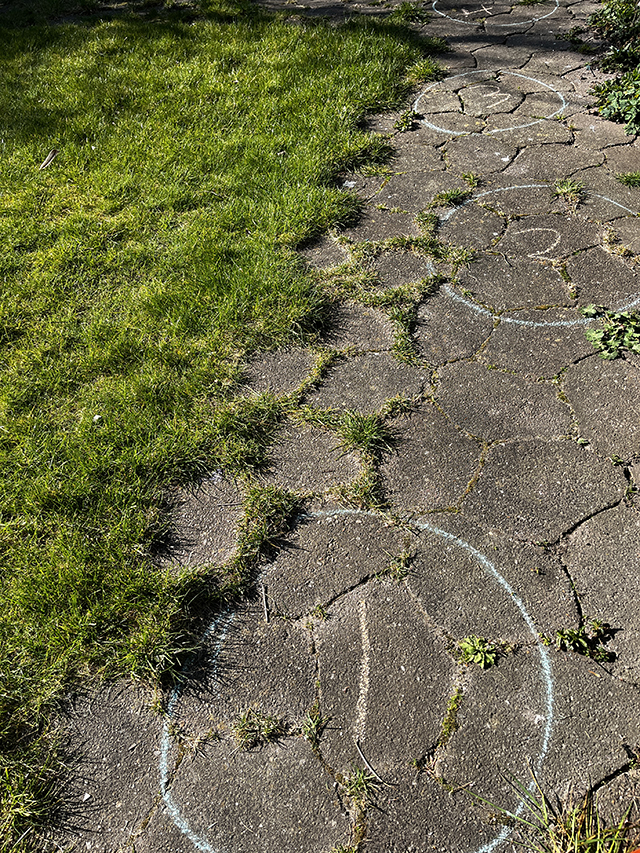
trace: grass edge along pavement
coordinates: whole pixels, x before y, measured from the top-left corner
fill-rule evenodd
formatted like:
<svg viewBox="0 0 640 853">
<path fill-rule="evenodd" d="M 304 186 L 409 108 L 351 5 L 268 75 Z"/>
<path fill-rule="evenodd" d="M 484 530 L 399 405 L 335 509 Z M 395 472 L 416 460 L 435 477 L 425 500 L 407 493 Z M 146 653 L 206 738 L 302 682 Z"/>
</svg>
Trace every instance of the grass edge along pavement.
<svg viewBox="0 0 640 853">
<path fill-rule="evenodd" d="M 420 40 L 399 21 L 352 20 L 337 29 L 316 21 L 294 26 L 241 4 L 201 3 L 198 16 L 191 9 L 144 21 L 133 15 L 18 28 L 0 22 L 3 87 L 2 171 L 2 353 L 5 381 L 0 404 L 0 449 L 4 478 L 1 515 L 4 567 L 0 715 L 0 846 L 17 851 L 38 850 L 41 827 L 55 814 L 59 762 L 50 733 L 51 710 L 75 678 L 98 674 L 171 679 L 197 638 L 200 616 L 220 598 L 233 596 L 248 580 L 256 553 L 281 522 L 277 494 L 251 495 L 244 549 L 227 574 L 214 567 L 177 578 L 149 563 L 148 546 L 161 526 L 165 488 L 219 465 L 242 473 L 280 416 L 270 397 L 226 403 L 234 369 L 247 351 L 313 335 L 324 299 L 296 261 L 294 246 L 358 211 L 358 199 L 337 189 L 333 179 L 340 171 L 383 158 L 387 144 L 360 129 L 365 112 L 401 104 L 411 87 L 438 73 L 428 40 Z M 45 169 L 38 168 L 52 149 L 60 152 Z"/>
</svg>

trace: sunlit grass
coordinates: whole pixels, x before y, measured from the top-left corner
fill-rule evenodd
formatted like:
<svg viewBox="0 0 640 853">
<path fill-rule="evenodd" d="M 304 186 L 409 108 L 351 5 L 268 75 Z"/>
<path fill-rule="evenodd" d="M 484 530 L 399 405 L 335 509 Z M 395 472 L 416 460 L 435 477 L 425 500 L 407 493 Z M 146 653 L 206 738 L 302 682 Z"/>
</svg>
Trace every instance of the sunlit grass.
<svg viewBox="0 0 640 853">
<path fill-rule="evenodd" d="M 353 21 L 337 29 L 317 22 L 293 26 L 239 6 L 204 3 L 183 13 L 41 24 L 0 29 L 0 355 L 4 380 L 0 389 L 0 549 L 2 553 L 0 743 L 3 751 L 0 799 L 1 847 L 9 844 L 36 820 L 49 777 L 20 796 L 33 805 L 18 809 L 12 780 L 27 778 L 33 740 L 46 727 L 47 709 L 73 675 L 98 671 L 161 675 L 175 668 L 177 652 L 191 641 L 190 616 L 203 591 L 152 566 L 145 554 L 161 519 L 162 493 L 168 484 L 221 464 L 241 471 L 259 452 L 260 435 L 268 436 L 279 414 L 270 400 L 228 404 L 237 365 L 247 351 L 305 337 L 313 327 L 324 299 L 298 263 L 293 249 L 305 239 L 353 216 L 358 200 L 338 190 L 332 179 L 341 170 L 384 157 L 388 146 L 360 129 L 365 111 L 398 105 L 409 81 L 436 71 L 423 45 L 397 24 Z M 23 24 L 38 19 L 39 4 L 13 4 Z M 40 11 L 59 14 L 66 5 L 50 0 Z M 59 152 L 46 169 L 39 168 L 51 150 Z"/>
</svg>

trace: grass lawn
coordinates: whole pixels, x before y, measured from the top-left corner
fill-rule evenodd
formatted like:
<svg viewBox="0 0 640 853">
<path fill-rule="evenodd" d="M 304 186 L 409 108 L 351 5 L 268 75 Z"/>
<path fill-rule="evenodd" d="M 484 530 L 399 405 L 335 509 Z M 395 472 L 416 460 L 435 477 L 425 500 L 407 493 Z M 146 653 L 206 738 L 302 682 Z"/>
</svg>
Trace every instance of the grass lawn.
<svg viewBox="0 0 640 853">
<path fill-rule="evenodd" d="M 5 3 L 0 9 L 0 345 L 3 379 L 0 389 L 0 545 L 2 557 L 0 672 L 0 848 L 38 850 L 38 829 L 55 800 L 56 754 L 46 730 L 57 698 L 78 677 L 97 673 L 160 677 L 170 674 L 191 637 L 197 610 L 243 578 L 203 583 L 201 575 L 178 579 L 153 566 L 146 554 L 162 519 L 162 493 L 169 486 L 218 465 L 241 469 L 275 416 L 269 399 L 233 404 L 228 401 L 237 366 L 247 352 L 308 335 L 323 314 L 324 299 L 295 258 L 298 243 L 354 215 L 359 203 L 332 183 L 339 170 L 383 157 L 386 146 L 360 129 L 364 113 L 400 103 L 410 86 L 437 73 L 426 43 L 412 36 L 397 17 L 381 22 L 354 20 L 339 28 L 320 23 L 291 24 L 239 3 L 211 0 L 172 9 L 137 3 L 104 21 L 85 3 Z M 53 149 L 59 152 L 47 169 L 38 168 Z"/>
</svg>

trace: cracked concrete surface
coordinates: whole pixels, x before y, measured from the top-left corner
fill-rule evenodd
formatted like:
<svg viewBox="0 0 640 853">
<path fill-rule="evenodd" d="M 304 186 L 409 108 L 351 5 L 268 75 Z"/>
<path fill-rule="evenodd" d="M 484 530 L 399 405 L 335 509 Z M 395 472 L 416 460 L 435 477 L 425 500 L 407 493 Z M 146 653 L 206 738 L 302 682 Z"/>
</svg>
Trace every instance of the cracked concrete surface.
<svg viewBox="0 0 640 853">
<path fill-rule="evenodd" d="M 638 191 L 615 181 L 616 172 L 637 170 L 640 143 L 592 112 L 589 91 L 598 76 L 569 42 L 554 38 L 585 21 L 595 4 L 560 0 L 531 5 L 436 0 L 423 33 L 448 39 L 449 76 L 414 93 L 413 108 L 421 117 L 406 133 L 393 130 L 399 113 L 371 117 L 370 128 L 391 135 L 396 153 L 383 176 L 344 175 L 343 187 L 367 202 L 360 222 L 304 248 L 300 254 L 331 293 L 331 271 L 342 265 L 365 281 L 334 306 L 314 345 L 259 355 L 247 366 L 239 396 L 270 392 L 290 402 L 257 479 L 307 498 L 260 572 L 253 595 L 217 615 L 203 640 L 203 651 L 165 701 L 165 716 L 155 714 L 125 685 L 110 686 L 69 707 L 70 801 L 76 819 L 57 843 L 94 851 L 186 851 L 309 853 L 355 848 L 364 853 L 472 853 L 509 849 L 510 828 L 492 822 L 468 790 L 508 809 L 518 805 L 497 766 L 525 781 L 532 765 L 545 788 L 561 797 L 594 786 L 613 818 L 640 796 L 635 760 L 640 748 L 640 640 L 639 359 L 601 360 L 584 334 L 599 323 L 579 313 L 590 302 L 618 311 L 640 306 Z M 174 515 L 176 564 L 220 564 L 233 556 L 244 488 L 223 478 L 181 497 Z M 341 448 L 340 418 L 353 412 L 378 415 L 388 429 L 388 442 L 375 458 Z M 555 633 L 587 628 L 596 619 L 610 625 L 604 660 L 554 648 Z M 243 751 L 238 741 L 239 720 L 248 713 L 280 722 L 279 736 Z M 488 670 L 461 661 L 457 644 L 467 636 L 483 637 L 497 648 L 497 660 Z M 380 241 L 423 234 L 425 214 L 450 254 L 428 257 L 405 240 L 401 246 Z M 294 13 L 344 18 L 354 6 L 309 0 Z M 555 181 L 572 177 L 584 185 L 574 201 L 555 193 Z M 437 193 L 470 190 L 455 206 L 428 206 Z M 370 776 L 370 801 L 357 794 L 357 770 Z M 375 484 L 375 501 L 357 490 L 365 473 Z M 361 4 L 360 14 L 384 14 L 380 6 Z M 616 253 L 615 232 L 629 251 Z M 389 307 L 392 293 L 404 312 Z"/>
</svg>

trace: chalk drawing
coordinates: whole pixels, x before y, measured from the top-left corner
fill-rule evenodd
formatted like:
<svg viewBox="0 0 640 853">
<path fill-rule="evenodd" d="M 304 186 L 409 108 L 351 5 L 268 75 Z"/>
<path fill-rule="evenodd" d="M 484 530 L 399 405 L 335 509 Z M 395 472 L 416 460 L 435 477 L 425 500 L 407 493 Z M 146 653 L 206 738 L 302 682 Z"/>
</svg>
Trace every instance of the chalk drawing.
<svg viewBox="0 0 640 853">
<path fill-rule="evenodd" d="M 541 717 L 544 723 L 540 749 L 532 762 L 536 770 L 540 770 L 548 751 L 553 726 L 554 704 L 553 676 L 549 654 L 541 642 L 534 622 L 519 596 L 490 560 L 481 552 L 465 541 L 448 532 L 428 523 L 417 521 L 414 526 L 454 545 L 470 555 L 494 585 L 500 588 L 508 597 L 517 609 L 536 643 L 539 657 L 539 676 L 545 712 Z M 195 848 L 203 853 L 224 853 L 223 849 L 213 847 L 207 839 L 194 831 L 169 790 L 169 755 L 171 742 L 169 726 L 192 666 L 186 665 L 182 672 L 167 707 L 167 718 L 162 733 L 159 765 L 161 792 L 168 813 L 175 825 L 193 844 Z M 355 732 L 357 741 L 362 736 L 366 718 L 369 683 L 370 642 L 366 610 L 366 603 L 363 599 L 359 605 L 359 621 L 362 640 L 362 660 L 359 697 L 356 712 Z M 203 640 L 215 634 L 216 640 L 210 660 L 212 680 L 216 680 L 219 658 L 230 625 L 234 616 L 233 612 L 226 611 L 214 619 L 203 636 Z M 375 518 L 380 518 L 374 512 L 342 508 L 333 510 L 320 510 L 303 514 L 304 518 L 365 515 Z M 511 827 L 504 827 L 493 839 L 471 853 L 491 853 L 508 838 L 512 831 Z M 512 814 L 519 815 L 523 808 L 521 804 Z M 232 853 L 243 853 L 239 850 Z"/>
<path fill-rule="evenodd" d="M 540 321 L 524 320 L 500 313 L 500 322 L 534 328 L 585 326 L 594 321 L 583 317 L 570 320 Z M 467 205 L 488 196 L 514 190 L 539 189 L 549 189 L 549 184 L 529 184 L 525 185 L 515 185 L 482 192 L 467 200 L 441 217 L 439 222 L 444 223 L 448 221 Z M 454 290 L 453 286 L 446 284 L 442 289 L 445 294 L 454 300 L 463 304 L 476 313 L 491 317 L 495 319 L 498 315 L 493 312 Z M 620 303 L 611 308 L 615 311 L 625 311 L 637 307 L 640 303 L 640 293 L 630 295 Z M 626 213 L 637 216 L 637 212 L 605 196 L 589 191 L 589 197 L 599 198 L 619 208 Z"/>
<path fill-rule="evenodd" d="M 474 15 L 480 15 L 484 13 L 488 16 L 490 24 L 491 12 L 484 5 L 476 12 L 467 13 L 467 19 L 456 18 L 438 9 L 438 0 L 434 0 L 432 4 L 432 9 L 438 14 L 451 20 L 459 23 L 477 26 L 478 22 L 470 19 Z M 531 24 L 549 17 L 555 13 L 559 6 L 559 0 L 555 0 L 555 4 L 551 11 L 544 15 L 537 16 L 530 19 L 514 21 L 513 23 L 499 24 L 491 24 L 497 27 L 507 27 L 520 26 L 526 24 Z"/>
<path fill-rule="evenodd" d="M 517 130 L 533 126 L 545 120 L 552 119 L 560 115 L 567 108 L 567 103 L 562 93 L 549 84 L 527 76 L 514 71 L 498 70 L 482 70 L 478 69 L 449 77 L 445 81 L 433 83 L 420 93 L 413 105 L 413 111 L 419 112 L 422 99 L 426 97 L 427 93 L 436 87 L 446 88 L 447 84 L 459 79 L 475 75 L 492 73 L 496 75 L 496 81 L 502 75 L 515 77 L 535 83 L 550 91 L 558 97 L 559 107 L 550 113 L 526 123 L 502 128 L 497 128 L 484 132 L 484 135 L 488 135 Z M 420 123 L 433 130 L 454 136 L 472 135 L 470 131 L 457 131 L 441 127 L 423 118 Z"/>
<path fill-rule="evenodd" d="M 362 656 L 360 677 L 359 684 L 359 695 L 356 707 L 356 718 L 354 728 L 355 738 L 356 742 L 363 740 L 366 723 L 368 694 L 369 690 L 370 676 L 370 641 L 367 622 L 366 605 L 366 600 L 362 599 L 359 604 L 359 617 L 362 645 Z"/>
</svg>

